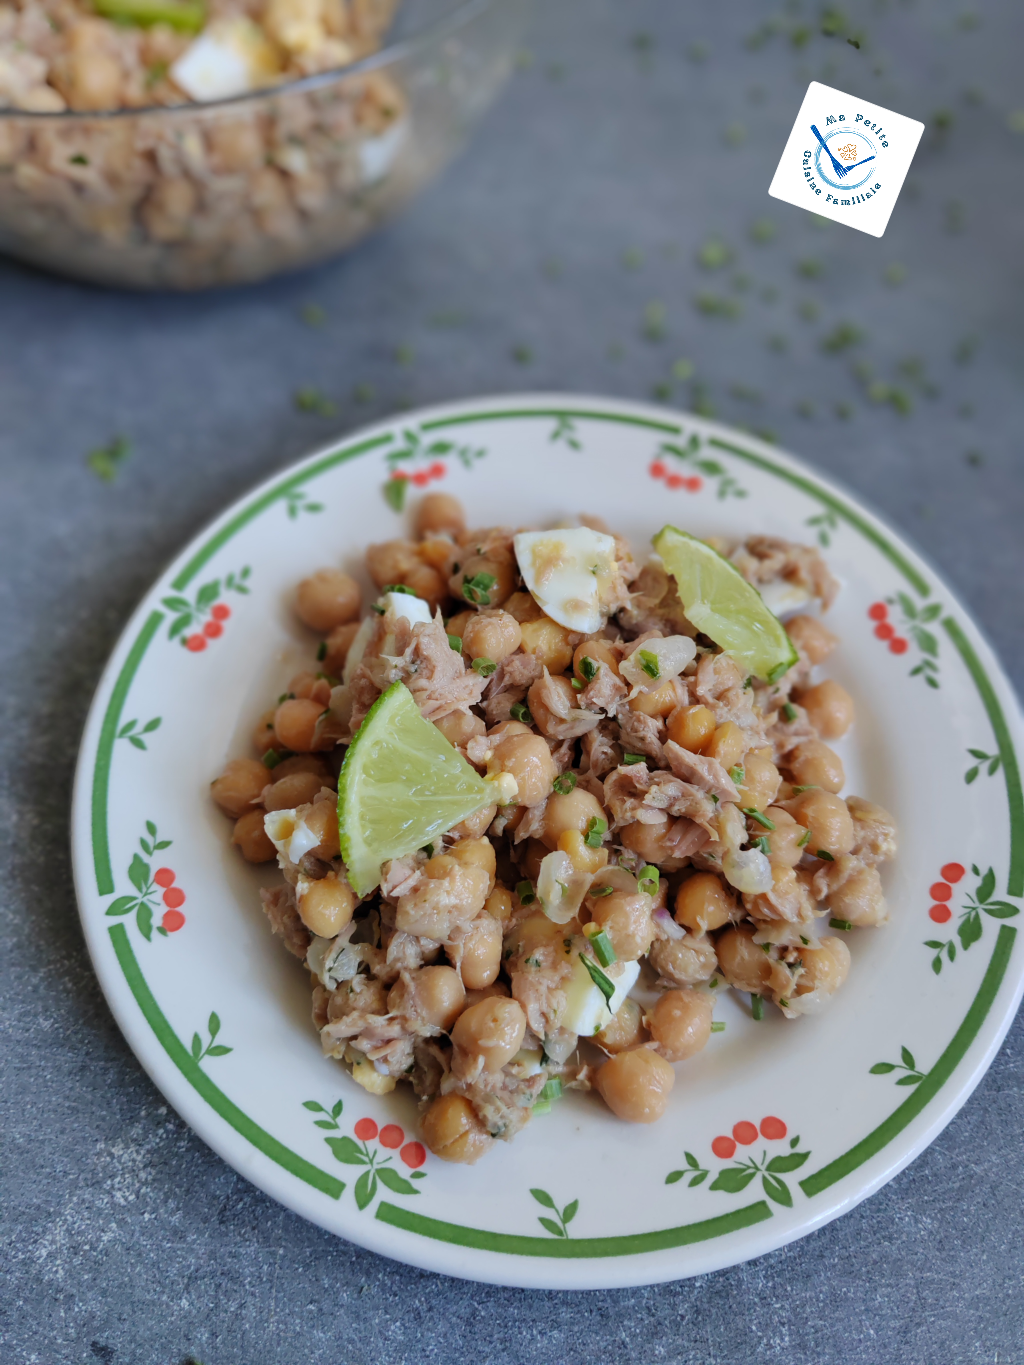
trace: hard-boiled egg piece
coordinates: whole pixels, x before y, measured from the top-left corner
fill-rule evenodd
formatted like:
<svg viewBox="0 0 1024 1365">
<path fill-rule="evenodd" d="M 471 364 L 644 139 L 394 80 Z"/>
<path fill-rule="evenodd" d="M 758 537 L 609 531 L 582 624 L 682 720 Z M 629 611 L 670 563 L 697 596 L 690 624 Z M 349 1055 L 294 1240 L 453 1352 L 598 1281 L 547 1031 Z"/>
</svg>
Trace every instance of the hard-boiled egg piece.
<svg viewBox="0 0 1024 1365">
<path fill-rule="evenodd" d="M 209 24 L 170 67 L 170 74 L 175 83 L 194 100 L 202 102 L 231 98 L 274 83 L 280 72 L 280 64 L 275 50 L 257 25 L 245 17 L 235 16 L 216 20 Z"/>
<path fill-rule="evenodd" d="M 601 970 L 615 988 L 607 1004 L 603 993 L 593 980 L 578 951 L 574 949 L 572 953 L 572 975 L 565 988 L 567 1007 L 564 1016 L 558 1021 L 561 1028 L 586 1037 L 592 1036 L 608 1024 L 620 1007 L 640 974 L 640 962 L 620 962 Z"/>
<path fill-rule="evenodd" d="M 295 809 L 286 809 L 267 813 L 264 821 L 265 831 L 277 850 L 280 857 L 293 864 L 298 864 L 303 855 L 319 845 L 321 841 L 321 835 L 308 827 L 298 816 Z"/>
<path fill-rule="evenodd" d="M 514 537 L 514 548 L 519 568 L 528 589 L 547 616 L 565 628 L 589 634 L 602 628 L 608 613 L 602 609 L 602 590 L 607 590 L 615 578 L 615 538 L 585 527 L 535 532 L 521 532 Z"/>
<path fill-rule="evenodd" d="M 428 623 L 432 620 L 429 604 L 424 600 L 408 593 L 394 592 L 386 592 L 380 600 L 386 612 L 406 620 L 412 624 L 421 623 Z"/>
</svg>

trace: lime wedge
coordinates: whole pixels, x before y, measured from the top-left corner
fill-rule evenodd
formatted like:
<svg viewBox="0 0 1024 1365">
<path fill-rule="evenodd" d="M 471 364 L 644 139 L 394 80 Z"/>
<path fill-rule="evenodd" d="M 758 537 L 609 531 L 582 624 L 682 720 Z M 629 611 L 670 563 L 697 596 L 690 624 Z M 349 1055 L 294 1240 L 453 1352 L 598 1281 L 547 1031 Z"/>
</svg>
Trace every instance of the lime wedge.
<svg viewBox="0 0 1024 1365">
<path fill-rule="evenodd" d="M 725 558 L 702 541 L 668 524 L 652 540 L 668 572 L 676 579 L 679 596 L 689 621 L 735 659 L 749 673 L 773 683 L 798 660 L 798 655 L 782 624 L 765 604 L 761 596 Z"/>
<path fill-rule="evenodd" d="M 424 719 L 406 685 L 396 681 L 372 706 L 347 750 L 338 780 L 338 816 L 341 853 L 347 868 L 349 881 L 359 895 L 365 895 L 379 883 L 382 862 L 417 851 L 494 799 L 493 784 L 486 783 L 432 723 Z"/>
</svg>

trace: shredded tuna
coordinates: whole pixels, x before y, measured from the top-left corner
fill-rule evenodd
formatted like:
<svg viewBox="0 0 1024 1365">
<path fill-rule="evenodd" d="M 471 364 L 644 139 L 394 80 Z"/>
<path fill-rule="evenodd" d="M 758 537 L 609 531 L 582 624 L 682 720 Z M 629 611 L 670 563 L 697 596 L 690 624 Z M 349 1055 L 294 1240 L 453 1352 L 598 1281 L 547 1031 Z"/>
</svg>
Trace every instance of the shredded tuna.
<svg viewBox="0 0 1024 1365">
<path fill-rule="evenodd" d="M 656 767 L 663 768 L 667 765 L 663 744 L 667 733 L 664 721 L 634 710 L 624 704 L 619 706 L 616 713 L 622 749 L 626 753 L 639 753 L 645 755 Z"/>
<path fill-rule="evenodd" d="M 733 553 L 731 560 L 748 581 L 759 587 L 780 578 L 801 588 L 820 600 L 825 610 L 831 605 L 838 591 L 839 585 L 830 572 L 816 547 L 797 544 L 777 537 L 759 535 L 747 538 L 741 549 Z"/>
<path fill-rule="evenodd" d="M 644 762 L 618 768 L 604 780 L 604 803 L 614 816 L 613 829 L 635 821 L 651 824 L 661 823 L 665 815 L 684 816 L 701 825 L 710 834 L 714 832 L 715 806 L 708 795 L 693 785 L 662 770 L 651 771 Z"/>
<path fill-rule="evenodd" d="M 271 888 L 261 888 L 260 893 L 261 901 L 273 933 L 281 937 L 287 950 L 301 960 L 305 959 L 312 937 L 299 916 L 293 888 L 285 884 Z"/>
<path fill-rule="evenodd" d="M 716 759 L 690 752 L 669 739 L 663 748 L 673 773 L 708 794 L 716 797 L 719 802 L 736 802 L 740 799 L 737 787 L 723 767 Z"/>
<path fill-rule="evenodd" d="M 564 692 L 554 685 L 549 673 L 545 667 L 542 677 L 531 686 L 528 696 L 532 705 L 535 698 L 547 708 L 552 717 L 547 729 L 547 737 L 562 740 L 578 738 L 600 724 L 601 717 L 598 713 L 584 710 L 572 706 Z"/>
<path fill-rule="evenodd" d="M 602 721 L 600 725 L 582 737 L 581 742 L 582 757 L 581 762 L 581 769 L 599 779 L 621 763 L 622 753 L 621 747 L 617 742 L 618 728 L 612 721 Z"/>
</svg>

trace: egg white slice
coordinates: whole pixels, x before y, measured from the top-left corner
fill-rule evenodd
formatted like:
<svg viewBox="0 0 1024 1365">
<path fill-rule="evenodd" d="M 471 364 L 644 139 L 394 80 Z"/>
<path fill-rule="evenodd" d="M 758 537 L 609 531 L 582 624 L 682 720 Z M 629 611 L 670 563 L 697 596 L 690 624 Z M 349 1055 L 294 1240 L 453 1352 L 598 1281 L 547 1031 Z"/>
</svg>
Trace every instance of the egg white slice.
<svg viewBox="0 0 1024 1365">
<path fill-rule="evenodd" d="M 514 548 L 520 571 L 528 589 L 546 615 L 569 630 L 591 634 L 602 628 L 608 614 L 602 610 L 602 588 L 611 582 L 615 573 L 615 542 L 613 537 L 584 527 L 535 532 L 521 532 L 514 537 Z"/>
</svg>

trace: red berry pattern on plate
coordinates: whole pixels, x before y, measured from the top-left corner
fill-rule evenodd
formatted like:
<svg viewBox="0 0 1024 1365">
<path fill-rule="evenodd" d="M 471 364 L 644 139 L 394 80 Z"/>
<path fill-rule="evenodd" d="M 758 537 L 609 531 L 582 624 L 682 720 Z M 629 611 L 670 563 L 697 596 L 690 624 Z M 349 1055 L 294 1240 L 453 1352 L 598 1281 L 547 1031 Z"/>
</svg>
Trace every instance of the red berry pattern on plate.
<svg viewBox="0 0 1024 1365">
<path fill-rule="evenodd" d="M 127 870 L 128 879 L 135 889 L 135 894 L 121 896 L 115 899 L 106 910 L 106 916 L 121 917 L 134 913 L 137 929 L 147 941 L 152 941 L 153 929 L 164 938 L 184 927 L 186 919 L 180 908 L 186 900 L 186 893 L 176 884 L 176 873 L 169 867 L 160 867 L 153 871 L 147 859 L 171 846 L 172 840 L 159 839 L 156 824 L 146 821 L 146 837 L 139 838 L 141 853 L 135 853 Z M 154 912 L 158 910 L 158 898 L 165 907 L 159 923 L 154 925 Z"/>
<path fill-rule="evenodd" d="M 811 1155 L 811 1151 L 798 1151 L 799 1135 L 790 1139 L 788 1152 L 770 1156 L 766 1147 L 756 1156 L 742 1156 L 733 1162 L 740 1148 L 750 1148 L 760 1139 L 766 1142 L 777 1142 L 786 1138 L 788 1131 L 786 1123 L 775 1115 L 768 1115 L 757 1124 L 744 1119 L 733 1125 L 730 1134 L 722 1134 L 714 1138 L 711 1144 L 712 1154 L 720 1160 L 734 1163 L 720 1169 L 709 1186 L 710 1190 L 733 1194 L 741 1192 L 759 1175 L 765 1194 L 775 1202 L 786 1207 L 793 1206 L 792 1192 L 782 1176 L 800 1168 Z M 710 1174 L 710 1168 L 704 1168 L 693 1153 L 684 1150 L 685 1168 L 669 1172 L 665 1184 L 674 1184 L 686 1178 L 689 1188 L 702 1184 Z"/>
<path fill-rule="evenodd" d="M 448 439 L 434 439 L 415 429 L 404 429 L 397 447 L 386 454 L 385 459 L 390 475 L 383 489 L 385 499 L 396 512 L 403 511 L 409 484 L 421 488 L 446 475 L 447 469 L 442 457 L 458 458 L 466 468 L 472 468 L 474 463 L 486 455 L 486 450 L 468 445 L 460 445 Z M 422 466 L 410 470 L 404 467 L 405 462 L 422 462 Z"/>
<path fill-rule="evenodd" d="M 247 582 L 251 574 L 250 566 L 245 566 L 237 574 L 230 571 L 223 580 L 215 579 L 201 586 L 192 601 L 180 595 L 172 595 L 162 599 L 162 604 L 175 615 L 168 630 L 168 639 L 178 639 L 184 648 L 193 653 L 202 653 L 211 641 L 218 639 L 223 635 L 226 621 L 231 617 L 231 606 L 220 600 L 223 590 L 248 595 L 251 589 Z"/>
<path fill-rule="evenodd" d="M 698 475 L 687 476 L 669 470 L 661 459 L 657 459 L 649 466 L 649 473 L 654 478 L 663 480 L 668 488 L 673 489 L 685 488 L 689 492 L 699 492 L 703 487 L 703 479 Z"/>
<path fill-rule="evenodd" d="M 972 864 L 971 869 L 975 877 L 981 878 L 974 892 L 966 894 L 966 904 L 959 914 L 956 935 L 962 951 L 966 951 L 982 937 L 983 929 L 982 913 L 999 920 L 1009 919 L 1018 915 L 1020 909 L 1006 901 L 992 899 L 996 884 L 994 869 L 990 867 L 983 876 L 977 864 Z M 930 919 L 937 924 L 947 924 L 953 917 L 954 911 L 951 907 L 955 887 L 966 875 L 966 868 L 958 862 L 948 862 L 941 867 L 939 880 L 930 885 L 929 893 L 932 903 L 928 913 Z M 937 975 L 941 974 L 944 962 L 953 963 L 957 956 L 957 945 L 953 938 L 945 941 L 927 940 L 924 945 L 933 951 L 932 970 Z"/>
<path fill-rule="evenodd" d="M 651 476 L 663 480 L 669 488 L 698 492 L 703 488 L 705 479 L 716 480 L 716 496 L 721 500 L 728 498 L 745 498 L 747 493 L 719 461 L 704 455 L 702 438 L 693 433 L 684 445 L 663 441 L 649 469 Z"/>
<path fill-rule="evenodd" d="M 354 1138 L 342 1135 L 323 1138 L 336 1159 L 344 1164 L 365 1167 L 355 1183 L 354 1195 L 359 1211 L 366 1209 L 376 1196 L 379 1183 L 394 1194 L 411 1195 L 420 1193 L 411 1181 L 425 1179 L 427 1174 L 419 1169 L 425 1162 L 427 1153 L 424 1145 L 415 1140 L 406 1141 L 406 1136 L 401 1126 L 390 1122 L 380 1127 L 372 1117 L 364 1116 L 357 1120 L 353 1127 Z M 318 1128 L 340 1134 L 339 1119 L 343 1111 L 343 1101 L 338 1099 L 329 1111 L 317 1101 L 305 1101 L 302 1106 L 312 1113 L 321 1115 L 313 1121 Z M 384 1155 L 379 1148 L 395 1154 L 409 1172 L 408 1180 L 392 1165 L 393 1155 Z M 376 1140 L 380 1147 L 370 1146 Z"/>
<path fill-rule="evenodd" d="M 919 650 L 920 660 L 910 671 L 910 676 L 920 676 L 931 689 L 939 689 L 939 642 L 937 636 L 927 627 L 941 615 L 942 607 L 938 602 L 919 607 L 905 592 L 898 592 L 894 597 L 874 602 L 866 612 L 873 625 L 873 634 L 886 644 L 891 653 L 898 656 L 908 652 L 912 640 Z M 903 622 L 898 626 L 891 620 L 891 611 L 894 607 L 900 614 Z"/>
</svg>

